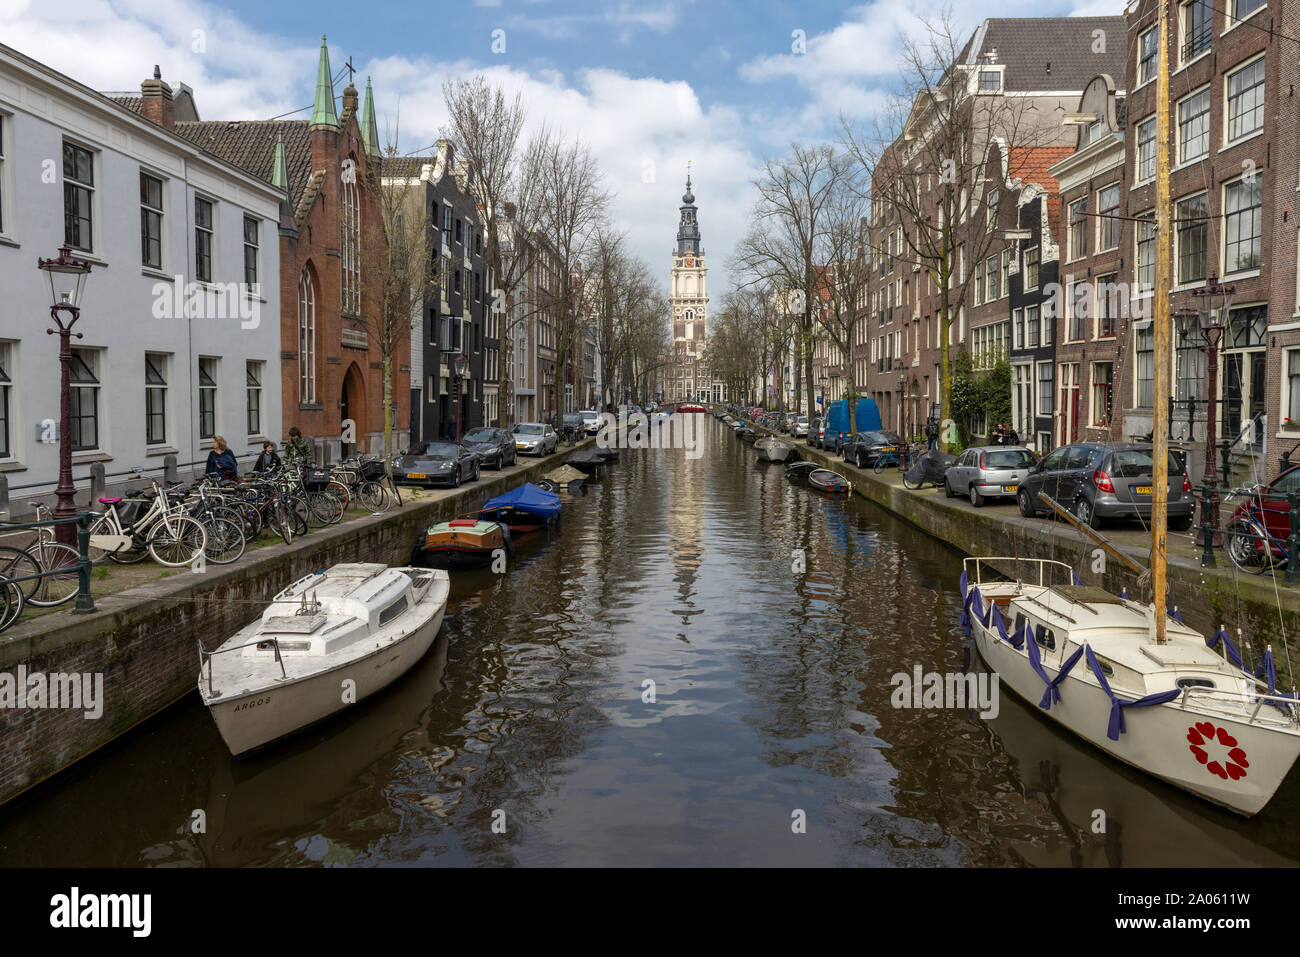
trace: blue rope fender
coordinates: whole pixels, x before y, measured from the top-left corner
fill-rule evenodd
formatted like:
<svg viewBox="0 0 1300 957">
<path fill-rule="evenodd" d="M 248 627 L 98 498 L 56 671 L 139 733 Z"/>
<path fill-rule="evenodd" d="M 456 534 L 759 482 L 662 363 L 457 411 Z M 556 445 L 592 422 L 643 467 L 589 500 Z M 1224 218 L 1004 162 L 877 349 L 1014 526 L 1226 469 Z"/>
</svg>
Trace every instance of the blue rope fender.
<svg viewBox="0 0 1300 957">
<path fill-rule="evenodd" d="M 1182 693 L 1181 689 L 1173 689 L 1169 691 L 1152 694 L 1132 701 L 1123 700 L 1116 697 L 1110 687 L 1100 664 L 1090 647 L 1085 645 L 1087 662 L 1096 677 L 1101 688 L 1111 700 L 1111 709 L 1109 717 L 1107 737 L 1113 741 L 1118 741 L 1120 735 L 1127 732 L 1124 714 L 1124 709 L 1130 707 L 1142 707 L 1162 704 L 1177 699 Z"/>
<path fill-rule="evenodd" d="M 1207 640 L 1207 645 L 1210 649 L 1214 649 L 1221 640 L 1224 644 L 1225 649 L 1230 659 L 1240 668 L 1244 669 L 1243 660 L 1240 653 L 1233 643 L 1226 630 L 1221 628 L 1214 636 Z"/>
<path fill-rule="evenodd" d="M 1169 613 L 1169 617 L 1180 624 L 1184 623 L 1181 615 L 1176 606 Z"/>
<path fill-rule="evenodd" d="M 969 581 L 967 571 L 963 568 L 959 582 L 960 592 L 964 601 L 966 597 L 969 586 Z"/>
<path fill-rule="evenodd" d="M 1081 578 L 1077 574 L 1072 571 L 1071 575 L 1072 581 L 1073 586 L 1081 586 L 1084 584 Z"/>
<path fill-rule="evenodd" d="M 991 605 L 990 612 L 990 619 L 993 626 L 998 632 L 1001 638 L 1011 644 L 1017 651 L 1022 648 L 1025 637 L 1028 633 L 1028 624 L 1023 624 L 1014 634 L 1008 634 L 1003 618 L 995 605 Z"/>
<path fill-rule="evenodd" d="M 1276 690 L 1276 672 L 1271 647 L 1268 647 L 1262 657 L 1255 671 L 1255 677 L 1266 679 L 1269 694 L 1274 694 Z"/>
</svg>

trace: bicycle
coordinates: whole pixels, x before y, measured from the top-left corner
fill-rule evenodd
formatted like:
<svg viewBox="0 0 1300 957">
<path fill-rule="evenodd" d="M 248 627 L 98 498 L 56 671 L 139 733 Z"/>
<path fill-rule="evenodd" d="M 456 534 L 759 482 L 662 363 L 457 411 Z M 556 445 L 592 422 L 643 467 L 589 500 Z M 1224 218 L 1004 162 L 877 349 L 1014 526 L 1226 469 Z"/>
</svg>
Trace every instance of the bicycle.
<svg viewBox="0 0 1300 957">
<path fill-rule="evenodd" d="M 170 497 L 154 482 L 152 496 L 132 499 L 122 497 L 98 499 L 99 503 L 108 507 L 90 528 L 91 559 L 99 560 L 106 555 L 115 562 L 132 564 L 144 559 L 146 551 L 157 563 L 170 567 L 180 567 L 191 564 L 207 547 L 207 533 L 202 523 L 184 513 L 184 505 Z M 135 507 L 127 509 L 125 518 L 118 508 L 125 503 Z M 147 501 L 149 506 L 139 515 L 140 508 Z"/>
<path fill-rule="evenodd" d="M 44 525 L 36 529 L 37 541 L 26 547 L 0 546 L 0 577 L 21 586 L 25 603 L 38 607 L 55 607 L 73 599 L 79 590 L 79 554 L 76 548 L 55 541 L 54 526 Z M 42 513 L 48 511 L 48 507 L 38 502 L 31 502 L 38 523 L 42 521 Z"/>
<path fill-rule="evenodd" d="M 206 486 L 200 484 L 193 488 L 199 500 L 190 508 L 190 515 L 202 523 L 208 535 L 208 542 L 205 551 L 205 559 L 216 564 L 229 564 L 241 557 L 246 548 L 245 521 L 238 511 L 223 504 L 222 499 Z"/>
<path fill-rule="evenodd" d="M 1274 536 L 1268 529 L 1262 506 L 1257 499 L 1250 499 L 1245 516 L 1238 516 L 1232 519 L 1224 529 L 1224 542 L 1229 558 L 1237 568 L 1249 574 L 1257 574 L 1284 569 L 1289 562 L 1289 550 L 1287 541 Z M 1224 498 L 1225 505 L 1239 495 L 1250 497 L 1265 487 L 1257 484 L 1246 488 L 1234 489 Z"/>
<path fill-rule="evenodd" d="M 873 465 L 874 474 L 880 474 L 890 468 L 901 468 L 901 461 L 899 454 L 898 447 L 891 447 L 881 452 L 877 457 Z M 921 442 L 911 444 L 907 446 L 909 462 L 913 461 L 928 450 L 928 443 Z"/>
</svg>

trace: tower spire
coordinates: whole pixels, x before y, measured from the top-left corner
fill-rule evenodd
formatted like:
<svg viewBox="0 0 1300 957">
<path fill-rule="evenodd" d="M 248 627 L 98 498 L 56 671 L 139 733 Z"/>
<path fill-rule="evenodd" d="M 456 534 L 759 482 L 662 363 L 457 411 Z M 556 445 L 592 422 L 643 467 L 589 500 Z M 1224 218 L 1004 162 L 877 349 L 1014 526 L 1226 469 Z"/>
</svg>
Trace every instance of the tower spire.
<svg viewBox="0 0 1300 957">
<path fill-rule="evenodd" d="M 380 152 L 371 80 L 368 75 L 365 91 L 362 113 L 361 129 L 366 152 L 372 156 L 378 156 Z"/>
<path fill-rule="evenodd" d="M 695 197 L 692 191 L 690 165 L 689 160 L 685 192 L 682 197 L 676 252 L 678 256 L 690 254 L 697 257 L 701 255 L 700 234 L 695 204 Z"/>
<path fill-rule="evenodd" d="M 331 69 L 325 35 L 323 34 L 318 65 L 315 99 L 311 121 L 311 126 L 322 125 L 337 128 L 339 124 L 335 104 Z"/>
</svg>

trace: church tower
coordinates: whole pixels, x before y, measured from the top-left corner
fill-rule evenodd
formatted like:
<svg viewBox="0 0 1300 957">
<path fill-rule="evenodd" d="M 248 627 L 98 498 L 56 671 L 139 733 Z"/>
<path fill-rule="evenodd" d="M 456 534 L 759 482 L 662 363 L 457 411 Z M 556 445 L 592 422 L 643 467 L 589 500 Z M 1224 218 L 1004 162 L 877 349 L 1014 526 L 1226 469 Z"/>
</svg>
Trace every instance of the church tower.
<svg viewBox="0 0 1300 957">
<path fill-rule="evenodd" d="M 700 232 L 688 163 L 686 191 L 682 197 L 677 242 L 672 258 L 670 305 L 673 328 L 673 358 L 664 397 L 671 401 L 722 401 L 720 396 L 716 397 L 703 358 L 706 339 L 706 327 L 708 298 L 706 288 L 707 269 L 704 251 L 700 244 Z"/>
</svg>

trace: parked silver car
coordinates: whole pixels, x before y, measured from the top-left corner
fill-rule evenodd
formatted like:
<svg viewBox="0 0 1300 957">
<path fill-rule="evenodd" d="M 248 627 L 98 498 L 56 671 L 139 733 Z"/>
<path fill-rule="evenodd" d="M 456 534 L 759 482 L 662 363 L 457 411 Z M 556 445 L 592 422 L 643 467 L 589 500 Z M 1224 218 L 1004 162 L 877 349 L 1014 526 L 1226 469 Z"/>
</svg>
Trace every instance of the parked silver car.
<svg viewBox="0 0 1300 957">
<path fill-rule="evenodd" d="M 981 507 L 987 499 L 1003 497 L 1013 498 L 1037 461 L 1035 454 L 1027 448 L 1020 446 L 988 446 L 965 449 L 944 475 L 945 492 L 948 497 L 963 496 L 968 498 L 973 506 Z"/>
<path fill-rule="evenodd" d="M 793 422 L 790 428 L 790 434 L 792 438 L 807 438 L 809 427 L 809 417 L 806 415 L 799 415 Z"/>
</svg>

